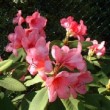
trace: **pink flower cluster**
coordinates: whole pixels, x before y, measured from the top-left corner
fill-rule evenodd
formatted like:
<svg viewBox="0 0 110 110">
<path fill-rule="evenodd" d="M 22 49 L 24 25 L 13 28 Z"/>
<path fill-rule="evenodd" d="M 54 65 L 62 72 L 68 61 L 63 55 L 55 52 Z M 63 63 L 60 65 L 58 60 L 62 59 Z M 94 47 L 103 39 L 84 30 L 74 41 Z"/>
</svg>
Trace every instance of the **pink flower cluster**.
<svg viewBox="0 0 110 110">
<path fill-rule="evenodd" d="M 99 44 L 97 40 L 92 40 L 91 43 L 92 41 L 93 45 L 87 48 L 89 48 L 89 55 L 92 56 L 94 54 L 96 54 L 97 57 L 100 57 L 105 55 L 106 50 L 105 45 L 105 41 L 103 41 Z M 87 38 L 86 41 L 90 41 L 90 38 Z"/>
<path fill-rule="evenodd" d="M 93 79 L 90 72 L 87 69 L 86 63 L 81 54 L 82 48 L 80 41 L 79 40 L 77 48 L 73 48 L 71 49 L 67 46 L 65 45 L 61 47 L 57 46 L 58 45 L 53 45 L 51 49 L 49 47 L 49 43 L 46 42 L 46 37 L 44 29 L 46 25 L 47 19 L 41 16 L 39 12 L 35 12 L 30 16 L 25 17 L 27 18 L 23 18 L 21 15 L 21 11 L 18 11 L 17 16 L 13 19 L 13 23 L 17 23 L 18 24 L 15 28 L 14 33 L 9 34 L 8 38 L 10 42 L 6 47 L 6 51 L 11 52 L 12 52 L 16 55 L 20 53 L 16 53 L 18 48 L 22 48 L 25 50 L 26 54 L 26 60 L 29 65 L 28 69 L 30 73 L 30 74 L 34 75 L 39 74 L 44 81 L 46 86 L 48 90 L 49 101 L 52 102 L 56 100 L 57 96 L 64 99 L 68 99 L 71 94 L 75 99 L 77 97 L 78 93 L 80 94 L 84 94 L 87 92 L 86 88 L 86 84 L 91 82 Z M 61 21 L 61 24 L 70 34 L 72 36 L 74 35 L 76 37 L 80 40 L 82 40 L 84 35 L 86 35 L 86 31 L 87 29 L 82 20 L 81 20 L 79 25 L 75 20 L 74 22 L 72 17 L 68 17 L 67 19 L 63 18 Z M 26 23 L 28 26 L 28 28 L 24 28 L 22 27 L 22 23 Z M 53 58 L 51 60 L 50 55 L 50 53 Z"/>
<path fill-rule="evenodd" d="M 79 22 L 76 22 L 72 16 L 69 16 L 69 17 L 61 19 L 60 22 L 61 22 L 61 26 L 64 27 L 69 35 L 70 36 L 72 36 L 78 39 L 79 40 L 83 41 L 84 39 L 84 37 L 87 33 L 87 27 L 84 25 L 83 20 L 80 20 L 80 24 L 77 23 Z"/>
</svg>

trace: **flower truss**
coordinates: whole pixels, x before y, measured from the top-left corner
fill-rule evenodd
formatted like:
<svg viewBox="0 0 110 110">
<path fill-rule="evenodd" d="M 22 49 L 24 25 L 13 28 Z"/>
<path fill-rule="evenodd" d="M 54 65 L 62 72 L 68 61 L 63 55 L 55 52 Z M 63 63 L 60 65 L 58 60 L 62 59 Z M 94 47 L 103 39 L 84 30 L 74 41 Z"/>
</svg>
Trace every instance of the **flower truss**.
<svg viewBox="0 0 110 110">
<path fill-rule="evenodd" d="M 89 88 L 88 83 L 92 83 L 94 79 L 90 68 L 88 68 L 88 62 L 95 65 L 96 66 L 100 66 L 100 63 L 95 59 L 99 59 L 105 55 L 106 50 L 105 45 L 105 41 L 100 42 L 99 44 L 97 40 L 90 40 L 90 38 L 85 38 L 87 34 L 87 26 L 85 25 L 83 19 L 82 21 L 81 19 L 79 24 L 72 16 L 70 16 L 66 18 L 62 18 L 60 21 L 62 27 L 66 29 L 66 34 L 65 38 L 61 41 L 46 41 L 46 36 L 45 29 L 47 21 L 46 17 L 41 16 L 39 12 L 35 11 L 32 15 L 26 17 L 26 18 L 22 17 L 22 12 L 20 9 L 13 20 L 13 24 L 15 24 L 15 27 L 14 32 L 9 34 L 8 37 L 9 42 L 5 49 L 6 49 L 7 52 L 11 52 L 13 53 L 9 58 L 7 62 L 1 60 L 0 63 L 3 64 L 4 62 L 4 69 L 0 68 L 1 73 L 5 70 L 9 71 L 6 73 L 11 75 L 11 76 L 20 81 L 23 82 L 26 87 L 33 86 L 38 83 L 42 83 L 40 90 L 42 90 L 43 92 L 44 87 L 46 92 L 47 90 L 49 102 L 54 102 L 58 98 L 62 100 L 68 100 L 70 97 L 77 98 L 78 96 L 86 94 L 89 90 Z M 26 79 L 28 75 L 31 76 L 31 81 L 30 79 Z M 70 40 L 70 37 L 74 37 L 72 38 L 76 40 Z M 18 73 L 16 73 L 17 68 L 19 71 L 19 75 Z M 19 77 L 13 77 L 17 74 L 18 74 Z M 14 65 L 14 69 L 13 67 L 12 65 Z M 18 91 L 20 91 L 19 89 L 18 87 Z M 25 26 L 22 25 L 25 24 Z"/>
</svg>

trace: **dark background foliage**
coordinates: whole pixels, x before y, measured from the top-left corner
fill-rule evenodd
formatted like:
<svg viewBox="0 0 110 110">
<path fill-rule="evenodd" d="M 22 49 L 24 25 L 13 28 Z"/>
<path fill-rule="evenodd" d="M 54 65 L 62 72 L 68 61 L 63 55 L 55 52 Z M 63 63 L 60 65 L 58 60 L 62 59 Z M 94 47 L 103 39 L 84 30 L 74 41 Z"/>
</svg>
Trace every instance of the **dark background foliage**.
<svg viewBox="0 0 110 110">
<path fill-rule="evenodd" d="M 92 37 L 90 38 L 96 39 L 100 41 L 105 40 L 106 42 L 107 51 L 108 50 L 110 50 L 110 46 L 109 48 L 110 42 L 110 0 L 67 0 L 26 0 L 28 1 L 24 3 L 18 2 L 17 4 L 15 3 L 11 0 L 0 0 L 0 55 L 5 58 L 5 57 L 9 54 L 5 53 L 4 48 L 8 42 L 7 37 L 8 34 L 14 30 L 14 25 L 12 24 L 12 20 L 13 18 L 16 14 L 18 10 L 22 10 L 23 14 L 24 17 L 28 15 L 31 15 L 34 11 L 38 10 L 41 14 L 41 15 L 46 17 L 48 20 L 47 26 L 46 29 L 47 36 L 47 40 L 62 39 L 65 34 L 65 30 L 60 26 L 60 19 L 64 17 L 70 16 L 70 15 L 74 17 L 76 21 L 80 22 L 78 21 L 81 19 L 83 19 L 88 28 L 88 32 L 87 37 Z"/>
</svg>

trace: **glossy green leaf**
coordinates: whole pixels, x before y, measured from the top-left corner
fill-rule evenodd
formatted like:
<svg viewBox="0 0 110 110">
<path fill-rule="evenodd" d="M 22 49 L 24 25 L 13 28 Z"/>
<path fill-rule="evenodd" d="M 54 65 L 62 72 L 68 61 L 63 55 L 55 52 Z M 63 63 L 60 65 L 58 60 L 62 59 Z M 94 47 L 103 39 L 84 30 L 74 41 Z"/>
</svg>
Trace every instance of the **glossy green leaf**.
<svg viewBox="0 0 110 110">
<path fill-rule="evenodd" d="M 9 59 L 7 60 L 1 61 L 0 64 L 0 72 L 1 72 L 8 68 L 12 65 L 13 61 L 14 60 Z"/>
<path fill-rule="evenodd" d="M 0 86 L 8 90 L 15 91 L 25 91 L 26 89 L 26 87 L 19 81 L 11 77 L 1 76 L 0 79 Z"/>
<path fill-rule="evenodd" d="M 47 89 L 45 88 L 41 88 L 43 89 L 39 90 L 35 96 L 30 104 L 29 110 L 45 110 L 46 107 L 48 102 L 48 98 Z"/>
</svg>

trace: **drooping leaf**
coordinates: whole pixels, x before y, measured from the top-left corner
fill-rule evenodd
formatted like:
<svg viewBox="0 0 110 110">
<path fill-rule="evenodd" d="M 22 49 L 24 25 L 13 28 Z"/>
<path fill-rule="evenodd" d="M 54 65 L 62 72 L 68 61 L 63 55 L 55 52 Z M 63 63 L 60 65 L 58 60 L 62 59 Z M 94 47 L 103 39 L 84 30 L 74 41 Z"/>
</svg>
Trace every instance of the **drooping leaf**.
<svg viewBox="0 0 110 110">
<path fill-rule="evenodd" d="M 30 86 L 40 82 L 44 82 L 43 81 L 39 75 L 37 74 L 33 79 L 29 80 L 28 80 L 24 83 L 26 86 Z"/>
<path fill-rule="evenodd" d="M 0 86 L 8 90 L 15 91 L 25 91 L 26 89 L 26 87 L 19 81 L 11 77 L 1 76 L 0 77 Z"/>
<path fill-rule="evenodd" d="M 35 96 L 30 104 L 29 110 L 45 110 L 46 106 L 47 106 L 48 100 L 47 89 L 45 88 L 41 88 L 43 89 L 39 90 Z"/>
</svg>

